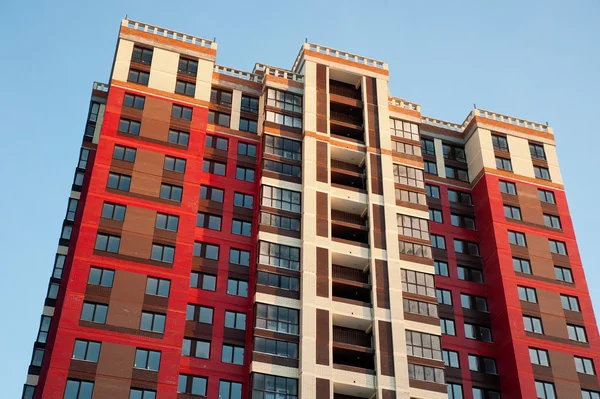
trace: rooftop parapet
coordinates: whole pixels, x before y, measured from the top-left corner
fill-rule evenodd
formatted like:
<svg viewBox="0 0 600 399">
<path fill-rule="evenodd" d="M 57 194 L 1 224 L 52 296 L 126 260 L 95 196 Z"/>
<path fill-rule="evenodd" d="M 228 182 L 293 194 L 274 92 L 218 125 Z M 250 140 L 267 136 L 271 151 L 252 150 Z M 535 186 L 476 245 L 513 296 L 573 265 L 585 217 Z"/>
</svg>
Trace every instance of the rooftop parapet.
<svg viewBox="0 0 600 399">
<path fill-rule="evenodd" d="M 403 99 L 395 97 L 388 97 L 388 103 L 389 105 L 401 108 L 412 110 L 419 112 L 420 112 L 421 108 L 419 104 L 413 103 Z"/>
<path fill-rule="evenodd" d="M 214 41 L 167 29 L 147 24 L 129 19 L 123 19 L 121 25 L 129 28 L 172 39 L 206 48 L 217 50 L 217 43 Z"/>
<path fill-rule="evenodd" d="M 300 66 L 302 57 L 303 50 L 308 50 L 327 55 L 344 60 L 388 71 L 388 66 L 385 62 L 361 56 L 347 52 L 316 44 L 315 43 L 305 42 L 301 48 L 291 70 L 297 72 Z"/>
<path fill-rule="evenodd" d="M 263 79 L 262 76 L 253 73 L 242 71 L 236 69 L 223 66 L 215 64 L 213 70 L 214 72 L 225 75 L 241 79 L 252 82 L 262 83 Z"/>
<path fill-rule="evenodd" d="M 304 83 L 304 76 L 289 70 L 259 63 L 256 63 L 254 67 L 253 72 L 255 75 L 258 72 L 266 75 L 270 75 L 295 81 L 299 83 Z"/>
<path fill-rule="evenodd" d="M 105 83 L 97 82 L 95 81 L 93 84 L 93 90 L 96 90 L 104 92 L 108 92 L 109 88 L 109 84 Z"/>
</svg>

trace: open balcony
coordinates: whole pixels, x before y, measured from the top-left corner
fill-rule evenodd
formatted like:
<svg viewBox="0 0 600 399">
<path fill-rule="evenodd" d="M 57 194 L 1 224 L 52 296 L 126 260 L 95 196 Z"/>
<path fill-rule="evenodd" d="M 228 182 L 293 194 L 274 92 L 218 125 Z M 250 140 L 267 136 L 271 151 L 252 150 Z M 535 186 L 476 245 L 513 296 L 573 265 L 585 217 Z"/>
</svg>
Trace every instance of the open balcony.
<svg viewBox="0 0 600 399">
<path fill-rule="evenodd" d="M 367 259 L 356 257 L 346 254 L 332 253 L 332 296 L 334 301 L 356 304 L 363 306 L 372 306 L 370 272 Z"/>
<path fill-rule="evenodd" d="M 331 146 L 331 161 L 330 165 L 331 177 L 331 182 L 332 186 L 338 187 L 354 191 L 366 192 L 365 156 L 364 152 L 352 150 L 337 146 Z"/>
<path fill-rule="evenodd" d="M 365 216 L 339 210 L 333 209 L 331 211 L 331 224 L 332 238 L 342 242 L 345 242 L 351 244 L 368 245 L 369 233 L 368 221 Z"/>
<path fill-rule="evenodd" d="M 364 127 L 363 112 L 362 108 L 359 108 L 345 104 L 336 103 L 330 102 L 330 131 L 331 135 L 336 136 L 340 138 L 347 139 L 361 143 L 364 143 Z"/>
<path fill-rule="evenodd" d="M 351 328 L 346 326 L 333 325 L 333 364 L 335 368 L 351 371 L 363 372 L 366 370 L 369 372 L 374 372 L 375 366 L 373 339 L 371 332 L 370 325 L 368 332 L 362 329 Z"/>
</svg>

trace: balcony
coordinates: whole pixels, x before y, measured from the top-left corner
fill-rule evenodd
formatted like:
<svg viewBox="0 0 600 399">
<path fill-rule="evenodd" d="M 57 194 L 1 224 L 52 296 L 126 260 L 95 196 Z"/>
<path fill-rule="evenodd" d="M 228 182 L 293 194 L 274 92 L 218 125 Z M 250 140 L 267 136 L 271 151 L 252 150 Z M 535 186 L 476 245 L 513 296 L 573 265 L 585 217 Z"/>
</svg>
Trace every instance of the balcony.
<svg viewBox="0 0 600 399">
<path fill-rule="evenodd" d="M 345 104 L 330 102 L 330 131 L 332 135 L 345 139 L 349 139 L 364 143 L 364 130 L 363 109 L 357 107 Z"/>
<path fill-rule="evenodd" d="M 333 209 L 331 211 L 331 216 L 332 238 L 337 239 L 339 241 L 349 243 L 349 244 L 368 245 L 368 235 L 369 231 L 367 218 L 360 215 L 355 214 L 339 210 Z"/>
<path fill-rule="evenodd" d="M 330 78 L 329 85 L 329 92 L 334 95 L 342 97 L 350 98 L 352 99 L 361 101 L 362 97 L 361 88 L 353 84 L 343 82 L 331 79 Z"/>
<path fill-rule="evenodd" d="M 357 190 L 366 191 L 366 181 L 364 165 L 361 166 L 346 162 L 334 159 L 331 159 L 331 184 L 334 185 L 353 190 Z"/>
<path fill-rule="evenodd" d="M 334 300 L 345 302 L 357 302 L 364 306 L 372 305 L 371 294 L 371 290 L 370 277 L 368 269 L 366 271 L 334 264 L 332 266 L 332 296 Z"/>
<path fill-rule="evenodd" d="M 352 371 L 364 372 L 364 370 L 374 371 L 375 366 L 372 334 L 360 330 L 334 325 L 333 328 L 333 360 L 334 368 L 337 368 Z"/>
</svg>

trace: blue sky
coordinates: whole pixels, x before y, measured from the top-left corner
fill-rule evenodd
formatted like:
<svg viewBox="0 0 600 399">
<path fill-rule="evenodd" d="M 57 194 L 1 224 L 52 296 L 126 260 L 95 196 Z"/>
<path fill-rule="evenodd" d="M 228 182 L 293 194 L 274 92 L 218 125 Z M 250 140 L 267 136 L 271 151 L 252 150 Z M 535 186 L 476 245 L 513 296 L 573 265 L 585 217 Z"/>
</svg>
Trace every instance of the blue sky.
<svg viewBox="0 0 600 399">
<path fill-rule="evenodd" d="M 255 61 L 290 68 L 304 39 L 388 62 L 390 69 L 392 94 L 420 104 L 424 115 L 461 123 L 473 106 L 540 122 L 550 121 L 558 143 L 558 154 L 589 286 L 594 289 L 600 275 L 593 255 L 594 227 L 600 225 L 599 211 L 595 211 L 598 175 L 594 171 L 598 141 L 596 136 L 600 86 L 599 71 L 600 51 L 599 2 L 580 0 L 576 2 L 470 1 L 322 1 L 272 2 L 140 1 L 55 2 L 33 1 L 0 1 L 0 20 L 3 31 L 0 41 L 0 168 L 2 223 L 0 241 L 3 280 L 0 291 L 3 306 L 0 333 L 0 384 L 5 398 L 19 398 L 34 342 L 83 132 L 92 82 L 108 80 L 120 21 L 123 16 L 207 38 L 216 37 L 219 47 L 217 63 L 251 72 Z M 600 291 L 591 290 L 596 309 L 600 309 Z"/>
</svg>

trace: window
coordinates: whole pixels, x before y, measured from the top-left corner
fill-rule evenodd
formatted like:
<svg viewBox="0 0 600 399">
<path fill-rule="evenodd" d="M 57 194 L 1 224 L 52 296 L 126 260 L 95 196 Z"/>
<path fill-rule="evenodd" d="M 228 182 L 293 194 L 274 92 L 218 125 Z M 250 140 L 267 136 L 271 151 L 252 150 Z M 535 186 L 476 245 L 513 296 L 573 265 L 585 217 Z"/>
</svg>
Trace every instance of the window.
<svg viewBox="0 0 600 399">
<path fill-rule="evenodd" d="M 278 137 L 269 135 L 265 135 L 264 148 L 264 152 L 267 154 L 271 154 L 285 158 L 296 160 L 302 160 L 302 142 L 282 137 Z"/>
<path fill-rule="evenodd" d="M 549 359 L 547 350 L 533 348 L 529 348 L 529 353 L 530 359 L 532 364 L 549 367 Z"/>
<path fill-rule="evenodd" d="M 253 207 L 253 196 L 249 194 L 247 194 L 235 192 L 234 195 L 234 206 L 252 209 Z"/>
<path fill-rule="evenodd" d="M 446 367 L 460 368 L 459 357 L 458 352 L 450 350 L 444 350 L 446 349 L 442 350 L 442 356 L 444 363 Z"/>
<path fill-rule="evenodd" d="M 442 304 L 452 306 L 452 302 L 451 291 L 443 289 L 436 289 L 436 293 L 437 299 L 439 304 Z"/>
<path fill-rule="evenodd" d="M 562 307 L 563 309 L 578 312 L 580 312 L 580 309 L 577 297 L 562 294 L 560 295 L 561 299 Z"/>
<path fill-rule="evenodd" d="M 169 297 L 170 289 L 170 280 L 151 277 L 148 277 L 146 287 L 145 293 L 149 295 L 153 295 L 163 297 Z"/>
<path fill-rule="evenodd" d="M 75 175 L 73 185 L 79 187 L 81 187 L 83 184 L 84 176 L 85 176 L 83 172 L 79 172 L 78 170 Z"/>
<path fill-rule="evenodd" d="M 260 263 L 285 269 L 296 270 L 300 270 L 300 248 L 294 247 L 262 241 L 260 242 L 259 263 Z"/>
<path fill-rule="evenodd" d="M 213 275 L 203 273 L 191 272 L 190 277 L 190 287 L 195 288 L 211 291 L 216 291 L 216 281 L 217 277 Z"/>
<path fill-rule="evenodd" d="M 513 195 L 517 195 L 516 186 L 514 183 L 500 180 L 502 181 L 499 181 L 500 189 L 501 192 L 504 193 Z"/>
<path fill-rule="evenodd" d="M 425 245 L 408 242 L 402 241 L 398 241 L 399 247 L 399 254 L 403 254 L 431 259 L 431 247 Z M 433 236 L 432 239 L 433 241 Z"/>
<path fill-rule="evenodd" d="M 546 157 L 543 145 L 529 143 L 530 154 L 531 154 L 532 159 L 546 160 Z"/>
<path fill-rule="evenodd" d="M 593 361 L 592 359 L 575 356 L 574 359 L 577 372 L 580 373 L 592 375 L 595 375 L 594 364 L 593 366 Z"/>
<path fill-rule="evenodd" d="M 250 253 L 249 251 L 241 250 L 233 248 L 230 248 L 229 262 L 231 263 L 240 265 L 245 266 L 249 266 L 250 260 Z"/>
<path fill-rule="evenodd" d="M 404 298 L 403 299 L 403 305 L 404 311 L 410 313 L 424 315 L 422 316 L 438 317 L 437 306 L 436 304 Z"/>
<path fill-rule="evenodd" d="M 282 341 L 278 340 L 260 337 L 256 336 L 254 340 L 254 351 L 257 352 L 267 353 L 276 356 L 284 357 L 294 359 L 298 359 L 298 344 L 286 341 Z"/>
<path fill-rule="evenodd" d="M 294 117 L 270 111 L 266 111 L 266 121 L 275 123 L 290 127 L 302 129 L 302 119 L 299 117 Z"/>
<path fill-rule="evenodd" d="M 270 305 L 259 303 L 256 306 L 256 328 L 259 328 L 289 334 L 298 335 L 299 331 L 299 311 L 295 309 L 287 308 L 274 305 Z"/>
<path fill-rule="evenodd" d="M 483 312 L 488 312 L 487 300 L 483 297 L 467 294 L 461 293 L 461 303 L 462 307 L 466 309 L 470 309 Z"/>
<path fill-rule="evenodd" d="M 488 327 L 467 323 L 464 324 L 465 336 L 468 339 L 472 339 L 480 341 L 487 342 L 491 343 L 492 341 L 491 329 Z"/>
<path fill-rule="evenodd" d="M 116 236 L 101 234 L 97 234 L 95 246 L 95 250 L 108 252 L 115 253 L 119 252 L 120 241 L 120 237 Z"/>
<path fill-rule="evenodd" d="M 254 173 L 255 173 L 254 169 L 253 169 L 237 166 L 236 169 L 236 179 L 250 182 L 254 182 Z"/>
<path fill-rule="evenodd" d="M 86 169 L 90 150 L 86 148 L 82 148 L 80 152 L 79 161 L 78 160 L 78 165 L 77 167 L 81 169 Z"/>
<path fill-rule="evenodd" d="M 174 201 L 181 202 L 182 198 L 182 194 L 183 188 L 179 186 L 168 184 L 162 183 L 160 191 L 160 198 Z"/>
<path fill-rule="evenodd" d="M 524 233 L 516 232 L 512 231 L 508 231 L 508 235 L 509 243 L 515 245 L 526 247 L 527 245 L 526 237 Z"/>
<path fill-rule="evenodd" d="M 506 158 L 498 157 L 495 158 L 496 164 L 496 168 L 501 170 L 512 171 L 512 167 L 511 160 Z"/>
<path fill-rule="evenodd" d="M 208 123 L 210 123 L 222 126 L 229 127 L 230 125 L 230 116 L 229 114 L 221 113 L 222 112 L 209 111 L 208 114 Z"/>
<path fill-rule="evenodd" d="M 427 184 L 425 185 L 427 198 L 428 197 L 439 199 L 440 199 L 440 190 L 438 186 L 435 186 Z"/>
<path fill-rule="evenodd" d="M 23 391 L 21 399 L 33 399 L 35 394 L 35 386 L 31 385 L 25 385 Z"/>
<path fill-rule="evenodd" d="M 275 161 L 270 160 L 266 158 L 263 163 L 264 169 L 270 171 L 294 177 L 301 177 L 301 167 L 297 165 L 292 165 Z"/>
<path fill-rule="evenodd" d="M 225 310 L 225 316 L 224 327 L 236 329 L 241 330 L 246 330 L 246 314 L 244 313 L 229 311 Z"/>
<path fill-rule="evenodd" d="M 97 342 L 76 339 L 75 342 L 72 357 L 74 359 L 92 362 L 98 362 L 101 347 L 101 343 Z"/>
<path fill-rule="evenodd" d="M 462 215 L 451 213 L 451 224 L 454 226 L 468 229 L 472 230 L 476 230 L 475 222 L 474 218 Z"/>
<path fill-rule="evenodd" d="M 473 399 L 501 399 L 501 397 L 500 392 L 482 388 L 473 387 L 472 390 L 473 395 Z"/>
<path fill-rule="evenodd" d="M 181 57 L 180 56 L 178 68 L 178 72 L 181 73 L 192 76 L 196 76 L 197 74 L 198 64 L 197 60 L 193 60 Z"/>
<path fill-rule="evenodd" d="M 549 240 L 549 244 L 551 253 L 559 254 L 561 255 L 565 255 L 566 257 L 567 253 L 566 246 L 564 242 L 553 240 Z"/>
<path fill-rule="evenodd" d="M 451 179 L 459 180 L 460 181 L 469 182 L 468 171 L 469 170 L 449 166 L 445 166 L 445 170 L 446 178 Z"/>
<path fill-rule="evenodd" d="M 107 305 L 88 302 L 84 302 L 80 318 L 80 320 L 92 322 L 101 324 L 105 324 L 106 320 L 108 307 Z"/>
<path fill-rule="evenodd" d="M 422 154 L 422 150 L 420 146 L 418 146 L 410 144 L 397 141 L 392 141 L 392 150 L 398 152 L 416 156 L 420 157 Z"/>
<path fill-rule="evenodd" d="M 436 175 L 438 174 L 437 170 L 437 166 L 435 162 L 429 161 L 424 161 L 424 172 L 431 174 Z"/>
<path fill-rule="evenodd" d="M 173 130 L 169 130 L 168 141 L 169 143 L 174 144 L 175 144 L 187 147 L 188 146 L 189 138 L 189 133 Z"/>
<path fill-rule="evenodd" d="M 230 363 L 238 365 L 244 365 L 244 348 L 242 347 L 234 346 L 223 344 L 222 349 L 222 356 L 221 361 L 225 363 Z"/>
<path fill-rule="evenodd" d="M 245 298 L 248 297 L 248 282 L 246 281 L 236 280 L 231 278 L 227 280 L 227 294 L 232 295 L 241 296 Z"/>
<path fill-rule="evenodd" d="M 145 312 L 143 310 L 141 318 L 140 329 L 141 330 L 149 331 L 159 333 L 164 333 L 166 319 L 166 315 L 157 313 Z"/>
<path fill-rule="evenodd" d="M 448 398 L 451 399 L 463 399 L 463 394 L 462 385 L 458 384 L 450 383 L 447 384 Z"/>
<path fill-rule="evenodd" d="M 419 129 L 417 124 L 395 119 L 389 119 L 390 125 L 391 134 L 397 137 L 401 137 L 415 141 L 419 141 Z"/>
<path fill-rule="evenodd" d="M 71 237 L 73 225 L 64 225 L 62 229 L 61 236 L 60 238 L 65 240 L 69 240 Z"/>
<path fill-rule="evenodd" d="M 471 242 L 464 241 L 462 240 L 454 239 L 454 248 L 455 252 L 474 256 L 480 256 L 478 244 Z"/>
<path fill-rule="evenodd" d="M 460 280 L 469 281 L 479 283 L 484 283 L 483 277 L 483 273 L 480 269 L 471 268 L 463 266 L 457 266 L 457 275 Z"/>
<path fill-rule="evenodd" d="M 195 83 L 188 82 L 179 80 L 177 80 L 176 83 L 175 93 L 182 94 L 184 95 L 193 97 L 195 94 L 196 87 Z"/>
<path fill-rule="evenodd" d="M 115 173 L 109 173 L 107 184 L 107 188 L 109 188 L 128 192 L 130 188 L 131 180 L 130 176 L 123 175 Z"/>
<path fill-rule="evenodd" d="M 430 155 L 435 156 L 435 148 L 434 141 L 429 139 L 422 138 L 421 140 L 421 144 L 422 152 L 424 155 Z"/>
<path fill-rule="evenodd" d="M 174 259 L 174 255 L 175 249 L 174 247 L 160 244 L 152 244 L 151 259 L 152 260 L 168 263 L 173 263 Z"/>
<path fill-rule="evenodd" d="M 213 315 L 214 311 L 213 308 L 205 307 L 200 305 L 188 304 L 186 311 L 186 320 L 193 321 L 206 324 L 213 324 Z"/>
<path fill-rule="evenodd" d="M 525 331 L 539 334 L 543 334 L 543 329 L 542 322 L 540 318 L 529 316 L 525 316 L 524 314 L 523 319 Z"/>
<path fill-rule="evenodd" d="M 537 166 L 534 165 L 534 174 L 536 178 L 547 180 L 550 180 L 550 176 L 548 168 Z"/>
<path fill-rule="evenodd" d="M 218 202 L 219 203 L 223 203 L 224 194 L 224 190 L 213 187 L 207 186 L 202 185 L 200 188 L 200 198 L 202 199 L 206 199 L 212 201 Z"/>
<path fill-rule="evenodd" d="M 438 235 L 432 234 L 430 235 L 431 239 L 432 247 L 444 250 L 446 249 L 445 237 Z"/>
<path fill-rule="evenodd" d="M 298 95 L 293 94 L 289 92 L 282 91 L 269 88 L 267 94 L 267 105 L 285 110 L 294 112 L 298 113 L 302 113 L 302 97 Z"/>
<path fill-rule="evenodd" d="M 561 229 L 561 225 L 560 218 L 557 216 L 548 214 L 544 214 L 543 216 L 544 218 L 544 222 L 547 227 L 549 227 L 557 229 Z"/>
<path fill-rule="evenodd" d="M 195 358 L 208 359 L 210 358 L 210 351 L 211 343 L 208 341 L 204 341 L 188 338 L 184 338 L 182 348 L 182 356 L 195 357 Z"/>
<path fill-rule="evenodd" d="M 64 264 L 66 257 L 67 256 L 63 255 L 57 254 L 55 258 L 52 277 L 60 279 L 61 277 L 62 279 L 62 273 L 64 268 Z"/>
<path fill-rule="evenodd" d="M 103 286 L 104 287 L 112 287 L 114 278 L 114 270 L 91 267 L 90 270 L 87 284 Z"/>
<path fill-rule="evenodd" d="M 221 176 L 225 176 L 226 174 L 226 165 L 227 164 L 211 160 L 205 159 L 203 160 L 203 164 L 202 171 L 204 172 L 213 174 Z"/>
<path fill-rule="evenodd" d="M 509 152 L 508 141 L 507 143 L 507 138 L 503 136 L 493 135 L 492 136 L 492 142 L 494 150 Z"/>
<path fill-rule="evenodd" d="M 600 392 L 585 390 L 582 389 L 581 391 L 582 395 L 582 399 L 600 399 Z"/>
<path fill-rule="evenodd" d="M 523 220 L 522 219 L 521 212 L 519 207 L 512 206 L 508 205 L 504 205 L 504 214 L 507 219 Z"/>
<path fill-rule="evenodd" d="M 398 230 L 399 234 L 410 237 L 426 240 L 430 239 L 429 233 L 428 222 L 427 220 L 416 217 L 401 214 L 397 214 L 397 222 Z M 431 209 L 430 214 L 431 216 Z"/>
<path fill-rule="evenodd" d="M 419 193 L 403 189 L 397 188 L 395 190 L 395 197 L 397 201 L 409 202 L 423 205 L 427 205 L 427 200 L 425 194 Z"/>
<path fill-rule="evenodd" d="M 465 152 L 464 148 L 450 145 L 446 144 L 442 144 L 444 158 L 461 162 L 465 162 L 467 161 Z"/>
<path fill-rule="evenodd" d="M 434 260 L 434 262 L 435 274 L 438 275 L 448 277 L 449 275 L 448 267 L 448 263 L 446 262 Z"/>
<path fill-rule="evenodd" d="M 469 366 L 469 370 L 489 374 L 497 374 L 497 370 L 496 363 L 495 359 L 487 357 L 469 354 L 468 357 Z"/>
<path fill-rule="evenodd" d="M 532 274 L 531 266 L 529 260 L 517 258 L 513 258 L 513 267 L 516 273 L 517 272 L 528 274 Z"/>
<path fill-rule="evenodd" d="M 448 189 L 448 198 L 450 202 L 452 202 L 464 205 L 471 206 L 473 205 L 472 198 L 471 194 L 465 192 Z"/>
<path fill-rule="evenodd" d="M 254 113 L 258 113 L 259 107 L 257 98 L 251 97 L 244 95 L 242 95 L 241 104 L 241 111 L 249 112 Z"/>
<path fill-rule="evenodd" d="M 251 157 L 256 157 L 256 146 L 257 145 L 240 142 L 238 142 L 238 149 L 237 151 L 238 155 L 243 155 Z"/>
<path fill-rule="evenodd" d="M 98 117 L 100 106 L 102 104 L 95 102 L 91 102 L 88 117 L 88 121 L 95 122 L 96 122 Z"/>
<path fill-rule="evenodd" d="M 231 107 L 232 103 L 232 93 L 230 92 L 218 89 L 211 89 L 211 91 L 210 102 L 214 104 L 220 105 L 226 107 Z"/>
<path fill-rule="evenodd" d="M 134 46 L 131 61 L 145 64 L 150 65 L 152 61 L 153 51 L 152 49 L 144 48 L 136 46 Z"/>
<path fill-rule="evenodd" d="M 207 228 L 212 230 L 221 231 L 222 218 L 221 216 L 198 212 L 197 214 L 196 227 Z"/>
<path fill-rule="evenodd" d="M 43 315 L 41 318 L 40 326 L 37 339 L 36 342 L 41 343 L 46 343 L 51 321 L 51 317 Z"/>
<path fill-rule="evenodd" d="M 423 188 L 425 187 L 424 183 L 423 170 L 417 169 L 402 165 L 394 164 L 393 167 L 394 179 L 396 183 L 410 186 L 412 187 Z"/>
<path fill-rule="evenodd" d="M 539 189 L 538 190 L 538 196 L 540 200 L 540 201 L 552 204 L 555 204 L 556 202 L 554 193 L 550 191 Z"/>
<path fill-rule="evenodd" d="M 149 73 L 147 72 L 134 69 L 130 69 L 128 76 L 128 81 L 130 82 L 137 83 L 143 85 L 148 85 L 149 79 Z"/>
<path fill-rule="evenodd" d="M 177 216 L 164 214 L 160 213 L 157 213 L 155 225 L 155 228 L 167 230 L 176 232 L 178 229 L 178 225 L 179 217 Z"/>
<path fill-rule="evenodd" d="M 219 385 L 219 390 L 218 399 L 242 399 L 242 384 L 240 383 L 220 380 Z"/>
<path fill-rule="evenodd" d="M 240 118 L 239 125 L 239 130 L 242 131 L 246 131 L 252 133 L 257 133 L 257 122 L 253 120 L 251 120 L 244 118 Z"/>
<path fill-rule="evenodd" d="M 257 373 L 252 373 L 252 398 L 258 398 L 297 399 L 298 397 L 298 380 L 296 379 L 277 376 Z"/>
<path fill-rule="evenodd" d="M 205 147 L 212 148 L 213 148 L 224 151 L 228 151 L 228 139 L 223 138 L 212 135 L 206 135 L 205 142 Z"/>
<path fill-rule="evenodd" d="M 126 210 L 126 206 L 105 202 L 103 205 L 101 216 L 103 218 L 112 219 L 118 221 L 124 221 L 125 214 Z"/>
<path fill-rule="evenodd" d="M 441 210 L 434 209 L 430 208 L 429 211 L 429 220 L 435 222 L 439 223 L 443 223 L 443 219 Z"/>
<path fill-rule="evenodd" d="M 177 158 L 169 156 L 165 156 L 164 166 L 164 170 L 177 172 L 182 173 L 186 172 L 185 171 L 186 163 L 186 159 Z"/>
<path fill-rule="evenodd" d="M 208 244 L 200 242 L 194 242 L 193 253 L 193 257 L 199 257 L 208 259 L 213 260 L 219 260 L 219 246 L 217 245 Z"/>
<path fill-rule="evenodd" d="M 442 360 L 441 343 L 440 336 L 425 333 L 416 331 L 406 330 L 405 331 L 407 350 L 407 355 L 437 360 Z"/>
<path fill-rule="evenodd" d="M 284 216 L 277 215 L 264 212 L 260 212 L 260 224 L 271 226 L 287 230 L 294 231 L 300 231 L 300 219 L 292 218 Z"/>
<path fill-rule="evenodd" d="M 424 366 L 410 363 L 408 363 L 408 375 L 410 379 L 413 379 L 444 384 L 444 370 L 440 368 L 436 368 L 428 366 Z"/>
<path fill-rule="evenodd" d="M 161 352 L 157 351 L 141 349 L 136 349 L 134 364 L 134 368 L 147 370 L 152 371 L 158 371 L 160 363 L 161 356 Z"/>
<path fill-rule="evenodd" d="M 258 271 L 257 280 L 257 284 L 274 287 L 280 289 L 298 292 L 299 290 L 299 279 L 295 277 L 291 277 L 282 275 Z"/>
<path fill-rule="evenodd" d="M 180 374 L 178 378 L 178 384 L 177 393 L 185 393 L 189 394 L 202 396 L 206 396 L 207 388 L 207 378 L 188 375 Z"/>
<path fill-rule="evenodd" d="M 528 287 L 518 286 L 518 295 L 520 300 L 533 303 L 537 303 L 537 301 L 536 290 L 532 288 Z"/>
<path fill-rule="evenodd" d="M 137 95 L 129 94 L 125 93 L 127 94 L 124 95 L 123 106 L 130 107 L 142 110 L 144 109 L 145 101 L 145 97 Z"/>
<path fill-rule="evenodd" d="M 442 334 L 445 334 L 455 336 L 456 334 L 455 328 L 455 324 L 454 320 L 448 319 L 440 318 L 440 322 L 441 330 Z"/>
<path fill-rule="evenodd" d="M 175 118 L 178 118 L 191 121 L 192 117 L 192 108 L 178 105 L 177 104 L 173 104 L 171 116 Z"/>
<path fill-rule="evenodd" d="M 556 395 L 555 391 L 554 384 L 552 383 L 541 381 L 535 381 L 536 392 L 537 396 L 538 399 L 556 399 Z"/>
<path fill-rule="evenodd" d="M 301 213 L 301 193 L 299 192 L 289 190 L 270 186 L 263 186 L 262 189 L 261 202 L 263 206 L 284 210 L 297 213 Z"/>
<path fill-rule="evenodd" d="M 403 269 L 401 269 L 402 290 L 405 292 L 433 297 L 437 296 L 434 283 L 434 275 Z"/>
<path fill-rule="evenodd" d="M 571 269 L 557 266 L 554 267 L 556 278 L 557 280 L 565 282 L 572 283 L 574 282 L 572 274 Z"/>
<path fill-rule="evenodd" d="M 30 364 L 32 366 L 41 367 L 42 365 L 45 350 L 40 348 L 36 348 L 33 352 L 32 357 Z"/>
<path fill-rule="evenodd" d="M 250 237 L 251 235 L 252 226 L 251 222 L 233 219 L 232 222 L 232 227 L 231 231 L 233 235 L 234 234 Z"/>
<path fill-rule="evenodd" d="M 568 335 L 570 340 L 572 340 L 580 342 L 587 342 L 586 331 L 585 333 L 585 328 L 580 326 L 575 325 L 567 324 Z"/>
<path fill-rule="evenodd" d="M 152 390 L 146 389 L 131 388 L 130 390 L 129 399 L 155 399 L 156 397 L 156 391 Z"/>
<path fill-rule="evenodd" d="M 63 399 L 91 399 L 94 387 L 94 383 L 87 381 L 82 381 L 70 379 L 67 379 L 67 381 Z"/>
</svg>

